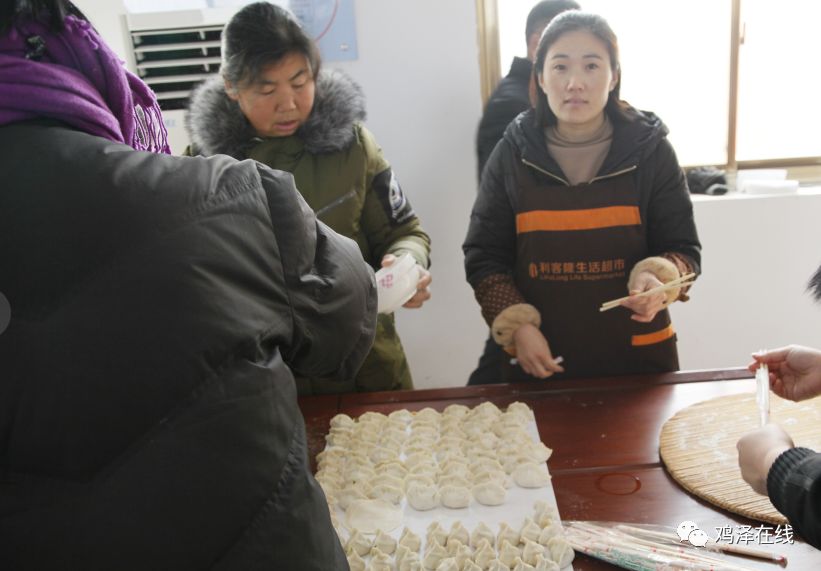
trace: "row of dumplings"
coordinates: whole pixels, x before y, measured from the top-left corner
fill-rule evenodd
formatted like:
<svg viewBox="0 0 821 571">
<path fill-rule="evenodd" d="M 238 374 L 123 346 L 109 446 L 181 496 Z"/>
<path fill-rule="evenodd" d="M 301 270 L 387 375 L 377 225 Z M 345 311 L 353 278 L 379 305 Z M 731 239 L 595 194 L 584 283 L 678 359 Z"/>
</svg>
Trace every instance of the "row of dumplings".
<svg viewBox="0 0 821 571">
<path fill-rule="evenodd" d="M 544 502 L 537 502 L 533 518 L 527 518 L 519 531 L 502 522 L 496 534 L 482 522 L 470 533 L 458 520 L 448 532 L 436 521 L 427 528 L 425 550 L 420 556 L 421 538 L 406 527 L 398 540 L 380 531 L 372 540 L 354 529 L 344 546 L 352 571 L 382 570 L 471 571 L 481 570 L 504 571 L 556 571 L 570 563 L 574 555 L 572 548 L 564 538 L 558 514 Z M 366 565 L 364 557 L 369 557 L 370 561 Z"/>
<path fill-rule="evenodd" d="M 533 418 L 533 412 L 524 403 L 512 403 L 504 413 L 491 403 L 484 403 L 472 409 L 461 405 L 450 405 L 441 414 L 430 407 L 413 414 L 405 409 L 387 415 L 369 411 L 355 420 L 343 414 L 332 418 L 327 448 L 319 454 L 317 478 L 331 504 L 345 510 L 352 501 L 363 499 L 380 499 L 398 505 L 405 496 L 413 509 L 426 510 L 441 506 L 452 508 L 468 507 L 472 499 L 485 505 L 500 505 L 505 501 L 507 489 L 514 483 L 521 487 L 534 488 L 549 485 L 549 476 L 544 464 L 552 451 L 540 442 L 535 442 L 524 428 Z"/>
</svg>

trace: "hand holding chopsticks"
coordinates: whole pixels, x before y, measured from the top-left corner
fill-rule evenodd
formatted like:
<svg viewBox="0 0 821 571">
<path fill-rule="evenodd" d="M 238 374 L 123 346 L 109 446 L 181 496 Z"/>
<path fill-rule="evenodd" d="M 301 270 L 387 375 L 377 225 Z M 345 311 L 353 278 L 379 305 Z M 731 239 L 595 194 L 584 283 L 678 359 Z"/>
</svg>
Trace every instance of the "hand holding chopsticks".
<svg viewBox="0 0 821 571">
<path fill-rule="evenodd" d="M 690 273 L 676 279 L 651 289 L 635 294 L 616 299 L 610 301 L 604 302 L 600 308 L 600 312 L 606 311 L 620 306 L 625 301 L 638 297 L 642 297 L 659 293 L 665 292 L 672 289 L 684 287 L 692 284 L 696 276 L 696 273 Z"/>
</svg>

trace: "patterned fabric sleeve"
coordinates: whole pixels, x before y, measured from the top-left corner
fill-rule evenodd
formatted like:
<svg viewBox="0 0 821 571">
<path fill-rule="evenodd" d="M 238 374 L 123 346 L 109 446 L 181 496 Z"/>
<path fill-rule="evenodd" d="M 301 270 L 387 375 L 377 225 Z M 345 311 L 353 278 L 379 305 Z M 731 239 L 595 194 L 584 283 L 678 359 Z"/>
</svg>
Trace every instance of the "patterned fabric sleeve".
<svg viewBox="0 0 821 571">
<path fill-rule="evenodd" d="M 492 274 L 479 283 L 475 290 L 475 296 L 481 308 L 482 316 L 490 327 L 498 315 L 506 308 L 518 304 L 527 303 L 513 282 L 512 276 L 505 274 Z"/>
<path fill-rule="evenodd" d="M 681 276 L 694 272 L 694 265 L 690 259 L 685 255 L 673 252 L 668 252 L 661 256 L 674 264 L 677 268 Z M 688 285 L 681 288 L 677 301 L 687 302 L 690 298 L 688 294 L 691 285 Z"/>
</svg>

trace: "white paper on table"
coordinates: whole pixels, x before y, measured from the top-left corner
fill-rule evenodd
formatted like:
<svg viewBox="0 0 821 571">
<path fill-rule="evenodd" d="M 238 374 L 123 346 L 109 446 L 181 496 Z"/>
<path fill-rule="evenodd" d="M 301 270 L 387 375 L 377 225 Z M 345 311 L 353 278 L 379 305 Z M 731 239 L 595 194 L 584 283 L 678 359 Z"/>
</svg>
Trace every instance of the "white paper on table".
<svg viewBox="0 0 821 571">
<path fill-rule="evenodd" d="M 551 480 L 550 484 L 541 488 L 521 488 L 514 483 L 507 491 L 506 501 L 500 506 L 485 506 L 473 499 L 467 508 L 453 509 L 442 506 L 426 511 L 417 511 L 409 505 L 404 497 L 400 506 L 403 512 L 403 521 L 399 527 L 387 533 L 398 540 L 405 527 L 417 534 L 422 541 L 422 552 L 424 552 L 426 541 L 427 527 L 436 520 L 447 532 L 457 520 L 471 533 L 480 522 L 484 522 L 494 533 L 498 534 L 500 523 L 505 522 L 516 531 L 520 531 L 527 517 L 533 518 L 535 502 L 543 501 L 558 511 L 557 503 Z M 536 443 L 540 442 L 537 424 L 531 420 L 526 428 L 528 433 Z M 346 513 L 340 508 L 336 506 L 336 514 L 340 522 L 347 527 Z M 562 568 L 562 571 L 573 571 L 572 564 Z M 547 463 L 542 463 L 542 468 L 549 474 Z M 347 537 L 342 537 L 343 544 Z M 400 457 L 404 460 L 404 454 Z"/>
</svg>

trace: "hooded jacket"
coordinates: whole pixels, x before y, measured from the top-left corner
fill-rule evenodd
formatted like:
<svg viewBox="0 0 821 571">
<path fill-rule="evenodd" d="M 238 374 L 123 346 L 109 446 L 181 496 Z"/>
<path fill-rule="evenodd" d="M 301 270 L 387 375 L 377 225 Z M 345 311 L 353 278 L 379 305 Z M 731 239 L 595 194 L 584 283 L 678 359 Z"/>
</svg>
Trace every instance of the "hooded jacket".
<svg viewBox="0 0 821 571">
<path fill-rule="evenodd" d="M 241 159 L 252 158 L 274 168 L 292 173 L 299 191 L 320 219 L 336 231 L 355 240 L 366 262 L 378 270 L 384 255 L 409 253 L 426 269 L 429 265 L 430 242 L 387 161 L 370 133 L 361 123 L 365 119 L 364 99 L 360 88 L 345 74 L 334 70 L 321 72 L 317 78 L 314 106 L 307 120 L 293 136 L 274 138 L 259 138 L 237 104 L 227 96 L 222 78 L 210 78 L 192 94 L 186 124 L 192 142 L 189 153 L 209 156 L 221 153 Z M 393 315 L 379 315 L 374 347 L 357 375 L 344 386 L 318 378 L 298 378 L 300 394 L 352 391 L 388 390 L 413 388 L 410 373 L 394 322 Z"/>
<path fill-rule="evenodd" d="M 0 172 L 5 173 L 0 198 L 0 288 L 11 307 L 11 320 L 0 339 L 0 551 L 4 570 L 193 570 L 348 569 L 346 559 L 333 528 L 323 493 L 309 471 L 304 422 L 298 409 L 293 373 L 346 379 L 358 368 L 369 348 L 374 328 L 375 284 L 354 243 L 320 224 L 294 188 L 292 177 L 250 161 L 238 162 L 228 157 L 188 158 L 145 153 L 55 124 L 31 122 L 0 127 Z"/>
<path fill-rule="evenodd" d="M 522 269 L 516 265 L 520 236 L 517 232 L 517 214 L 528 208 L 522 206 L 523 192 L 561 195 L 565 210 L 573 210 L 574 195 L 564 190 L 572 186 L 547 148 L 545 132 L 536 122 L 534 110 L 529 110 L 516 118 L 508 127 L 502 140 L 492 153 L 484 172 L 463 249 L 467 279 L 475 291 L 484 316 L 489 325 L 506 309 L 533 302 L 522 295 L 523 284 L 517 281 L 516 275 L 522 276 Z M 604 188 L 629 189 L 630 205 L 637 205 L 640 224 L 636 231 L 641 235 L 641 257 L 627 261 L 627 271 L 637 262 L 646 257 L 667 257 L 677 265 L 698 273 L 700 269 L 700 248 L 685 179 L 672 147 L 666 139 L 667 129 L 655 115 L 630 108 L 625 117 L 611 117 L 613 136 L 609 151 L 597 175 L 589 184 L 597 183 L 598 193 L 604 196 Z M 579 324 L 551 322 L 551 328 L 561 330 Z M 549 252 L 554 261 L 563 261 L 562 252 Z M 542 329 L 554 317 L 541 315 Z M 597 260 L 598 252 L 589 252 L 585 260 Z M 578 185 L 572 192 L 585 193 L 585 185 Z M 626 281 L 618 288 L 626 293 Z M 601 298 L 601 302 L 619 295 Z"/>
</svg>

